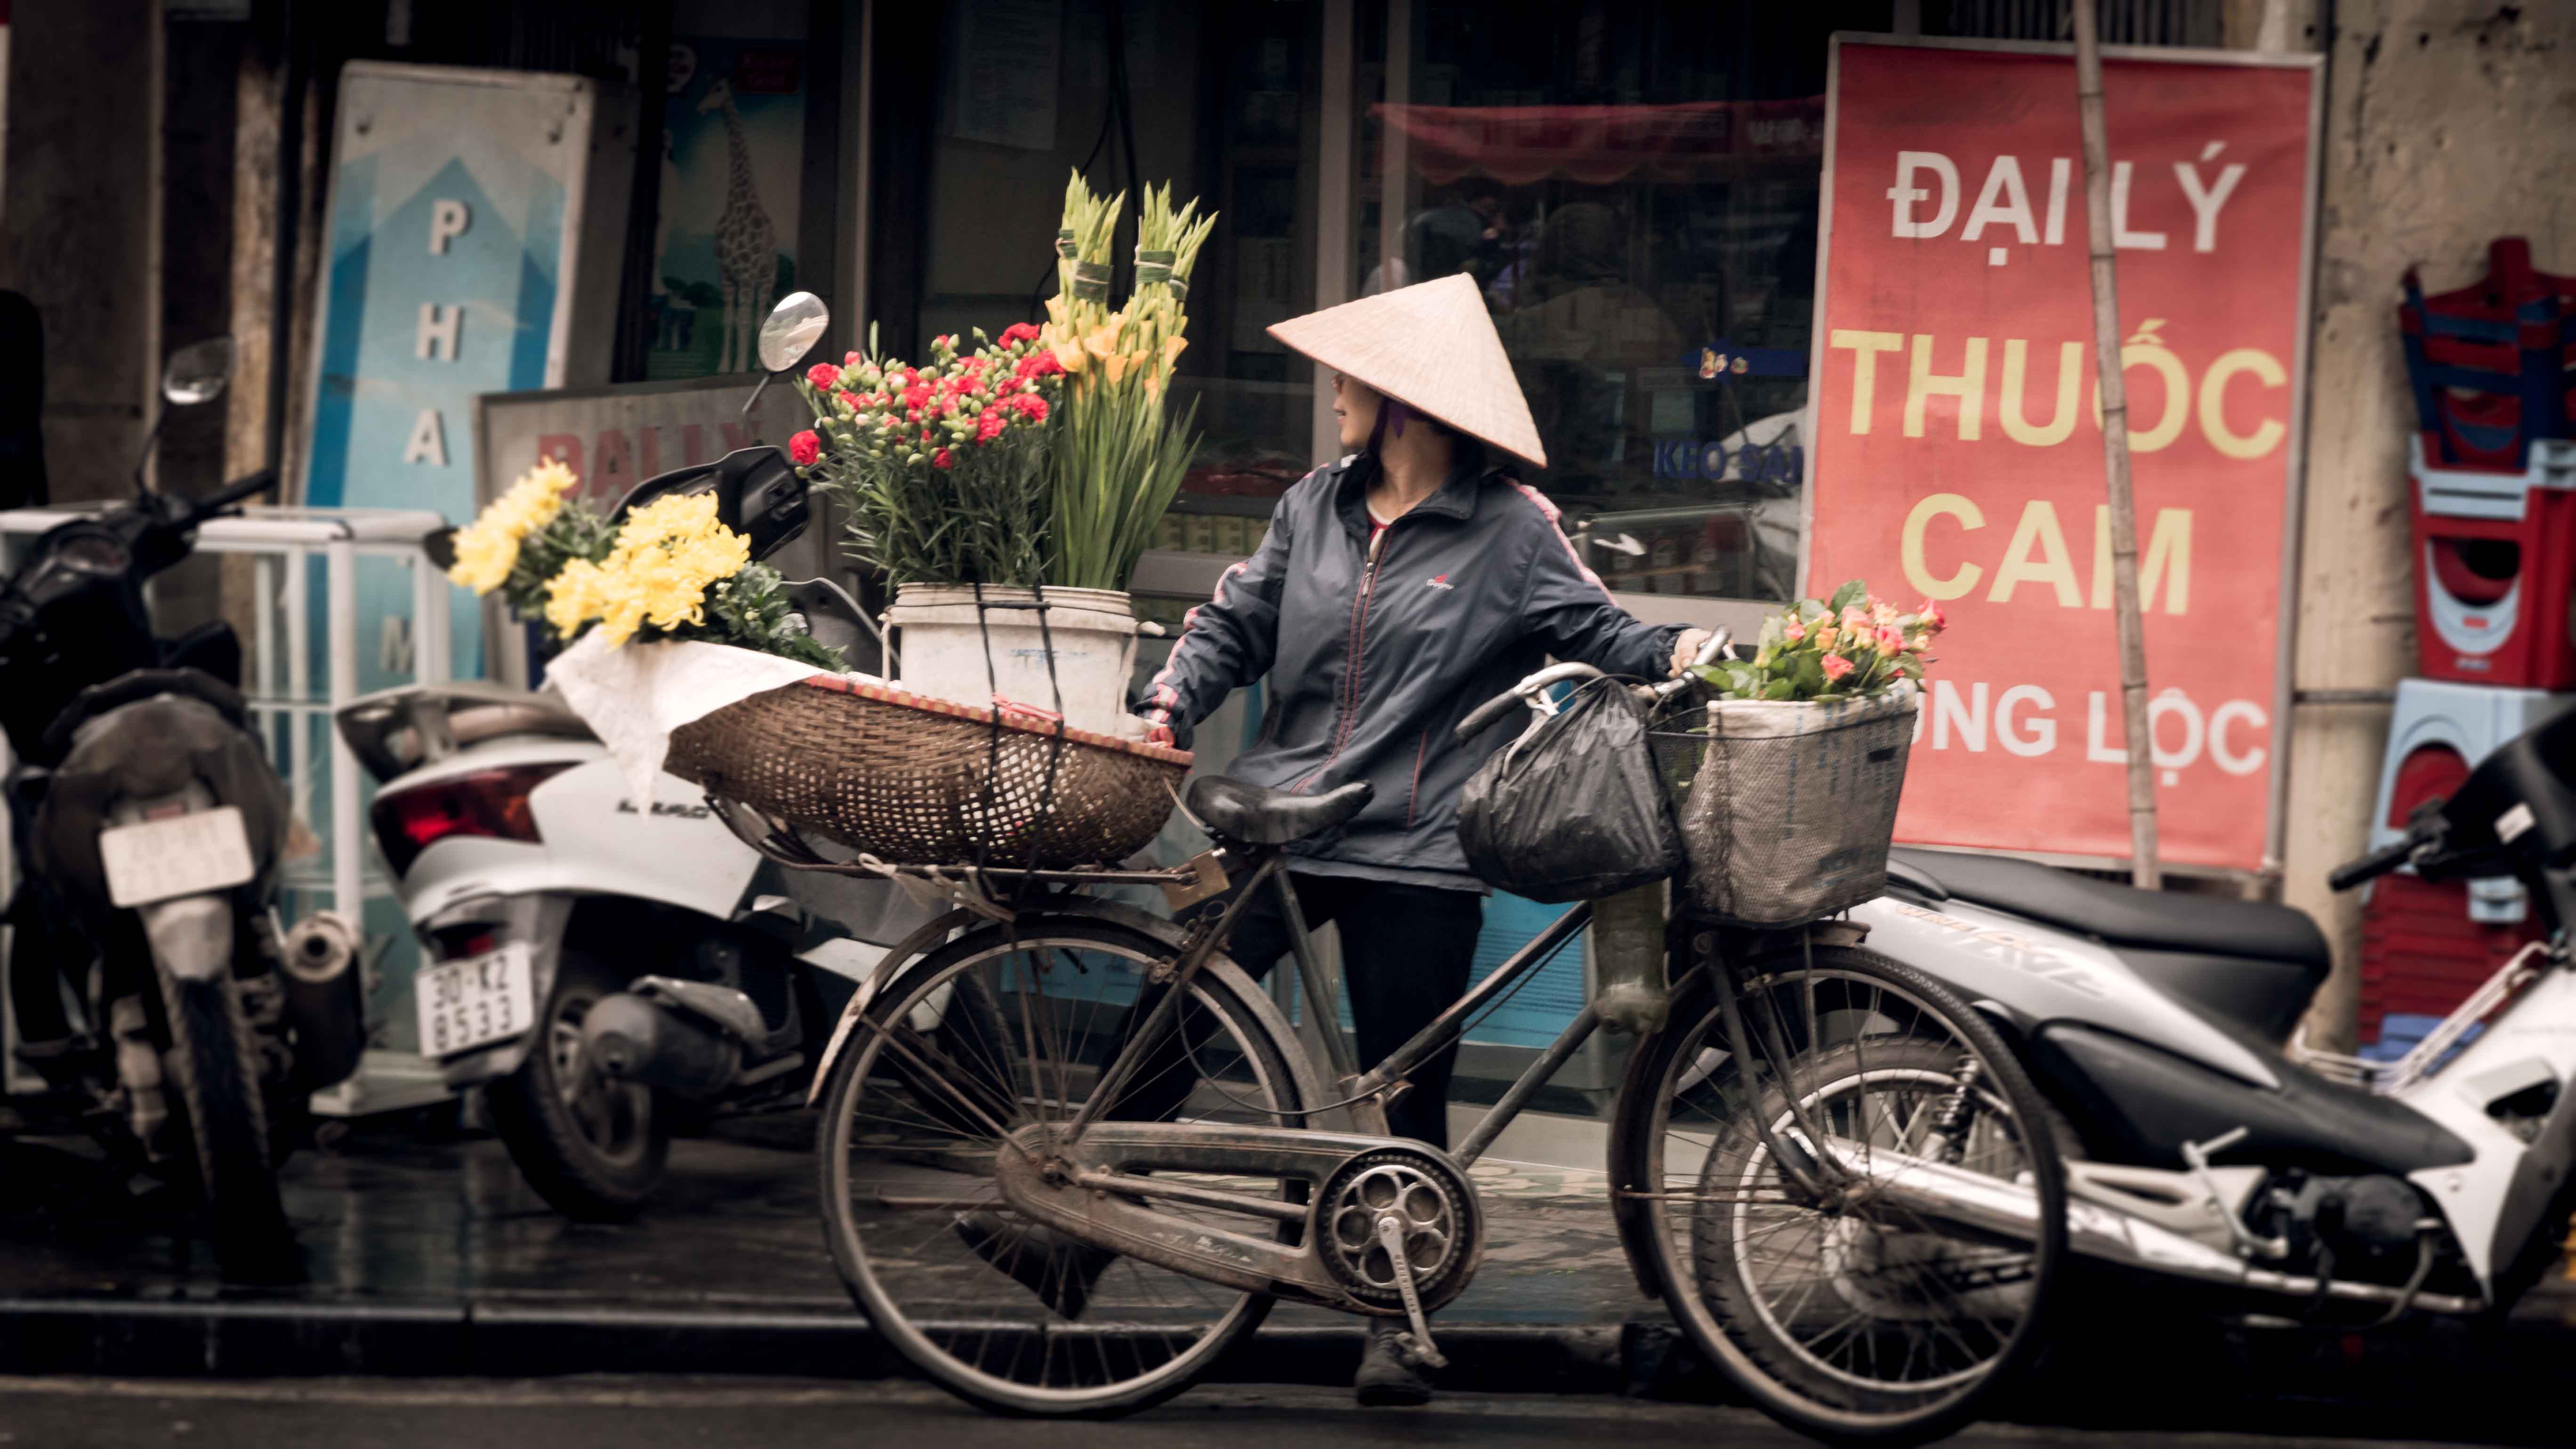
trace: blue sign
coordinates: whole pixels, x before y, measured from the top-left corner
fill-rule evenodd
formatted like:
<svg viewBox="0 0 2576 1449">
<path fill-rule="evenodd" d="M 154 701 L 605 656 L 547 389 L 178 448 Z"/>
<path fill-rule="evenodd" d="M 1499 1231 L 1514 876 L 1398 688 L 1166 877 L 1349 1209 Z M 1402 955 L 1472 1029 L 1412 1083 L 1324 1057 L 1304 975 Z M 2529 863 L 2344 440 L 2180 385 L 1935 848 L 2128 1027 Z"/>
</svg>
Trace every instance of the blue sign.
<svg viewBox="0 0 2576 1449">
<path fill-rule="evenodd" d="M 303 498 L 312 506 L 428 508 L 462 524 L 475 509 L 474 401 L 478 394 L 564 385 L 575 218 L 597 105 L 591 85 L 575 78 L 355 64 L 346 72 L 333 180 L 313 423 Z M 381 618 L 409 610 L 408 582 L 389 569 L 369 569 L 359 582 L 360 638 L 372 641 Z M 480 604 L 460 590 L 454 600 L 455 664 L 462 677 L 480 673 Z M 387 685 L 367 648 L 366 688 Z"/>
</svg>

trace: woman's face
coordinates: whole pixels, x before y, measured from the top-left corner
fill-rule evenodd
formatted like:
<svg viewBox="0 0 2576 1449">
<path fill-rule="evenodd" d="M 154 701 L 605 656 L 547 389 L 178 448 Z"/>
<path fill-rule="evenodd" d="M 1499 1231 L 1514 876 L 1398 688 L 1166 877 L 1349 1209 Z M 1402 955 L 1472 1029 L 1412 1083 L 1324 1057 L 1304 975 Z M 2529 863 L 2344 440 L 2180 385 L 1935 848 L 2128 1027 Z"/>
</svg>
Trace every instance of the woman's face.
<svg viewBox="0 0 2576 1449">
<path fill-rule="evenodd" d="M 1348 451 L 1357 451 L 1368 443 L 1377 421 L 1383 396 L 1364 384 L 1337 373 L 1334 378 L 1335 394 L 1334 412 L 1339 424 L 1340 447 Z"/>
</svg>

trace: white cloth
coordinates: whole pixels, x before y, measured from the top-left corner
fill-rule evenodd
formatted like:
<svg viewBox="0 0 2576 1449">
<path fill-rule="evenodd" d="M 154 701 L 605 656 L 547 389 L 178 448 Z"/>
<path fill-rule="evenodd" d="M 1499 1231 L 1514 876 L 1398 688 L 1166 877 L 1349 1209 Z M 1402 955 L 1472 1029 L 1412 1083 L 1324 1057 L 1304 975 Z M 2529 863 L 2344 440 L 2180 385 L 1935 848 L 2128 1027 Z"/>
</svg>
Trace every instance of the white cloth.
<svg viewBox="0 0 2576 1449">
<path fill-rule="evenodd" d="M 630 799 L 640 805 L 651 801 L 673 731 L 729 704 L 826 673 L 812 666 L 752 650 L 700 642 L 653 642 L 611 646 L 593 629 L 547 667 L 548 678 L 572 710 L 591 726 L 618 764 Z"/>
</svg>

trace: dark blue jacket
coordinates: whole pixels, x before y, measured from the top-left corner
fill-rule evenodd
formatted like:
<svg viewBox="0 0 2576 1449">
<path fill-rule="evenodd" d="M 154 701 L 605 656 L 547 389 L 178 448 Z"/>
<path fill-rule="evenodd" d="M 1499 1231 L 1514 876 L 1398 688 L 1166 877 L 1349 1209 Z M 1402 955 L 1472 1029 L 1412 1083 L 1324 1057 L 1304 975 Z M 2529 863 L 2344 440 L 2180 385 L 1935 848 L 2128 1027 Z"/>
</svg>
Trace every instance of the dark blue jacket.
<svg viewBox="0 0 2576 1449">
<path fill-rule="evenodd" d="M 1519 731 L 1506 724 L 1462 750 L 1450 734 L 1467 713 L 1555 656 L 1641 679 L 1664 678 L 1678 627 L 1649 627 L 1626 613 L 1578 558 L 1547 498 L 1501 471 L 1462 472 L 1383 531 L 1373 550 L 1365 497 L 1375 460 L 1357 454 L 1316 470 L 1281 498 L 1261 549 L 1223 575 L 1212 601 L 1191 611 L 1166 667 L 1136 698 L 1137 713 L 1171 727 L 1180 742 L 1235 689 L 1268 675 L 1268 706 L 1259 740 L 1226 769 L 1246 782 L 1307 793 L 1363 778 L 1376 785 L 1371 805 L 1338 833 L 1294 846 L 1303 870 L 1463 888 L 1477 888 L 1455 835 L 1460 789 L 1480 763 Z"/>
</svg>

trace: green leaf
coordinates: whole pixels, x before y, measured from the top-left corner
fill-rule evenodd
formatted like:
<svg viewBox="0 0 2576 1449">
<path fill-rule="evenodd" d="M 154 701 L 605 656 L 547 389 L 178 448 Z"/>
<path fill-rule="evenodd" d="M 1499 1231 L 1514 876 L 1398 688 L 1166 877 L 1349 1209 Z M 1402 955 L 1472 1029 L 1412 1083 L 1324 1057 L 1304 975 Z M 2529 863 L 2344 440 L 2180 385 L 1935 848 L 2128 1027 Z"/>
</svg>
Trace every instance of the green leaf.
<svg viewBox="0 0 2576 1449">
<path fill-rule="evenodd" d="M 1865 580 L 1854 579 L 1840 586 L 1827 602 L 1828 609 L 1838 615 L 1846 608 L 1864 602 L 1869 594 Z"/>
<path fill-rule="evenodd" d="M 1797 612 L 1802 622 L 1812 623 L 1827 616 L 1829 611 L 1823 603 L 1814 599 L 1804 599 L 1797 606 Z"/>
<path fill-rule="evenodd" d="M 1760 697 L 1769 701 L 1788 701 L 1793 699 L 1796 691 L 1793 682 L 1786 680 L 1776 680 L 1765 687 Z"/>
</svg>

